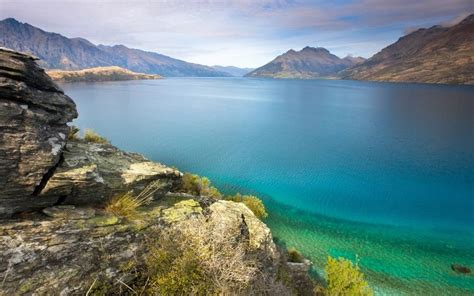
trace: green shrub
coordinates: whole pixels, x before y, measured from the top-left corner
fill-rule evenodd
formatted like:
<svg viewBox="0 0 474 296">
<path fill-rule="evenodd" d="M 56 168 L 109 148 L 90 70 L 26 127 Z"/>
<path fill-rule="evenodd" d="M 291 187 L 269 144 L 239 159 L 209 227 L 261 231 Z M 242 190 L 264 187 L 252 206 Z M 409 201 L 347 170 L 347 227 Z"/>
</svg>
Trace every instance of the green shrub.
<svg viewBox="0 0 474 296">
<path fill-rule="evenodd" d="M 260 219 L 264 219 L 268 217 L 268 214 L 263 203 L 258 197 L 251 195 L 242 195 L 238 192 L 237 194 L 233 196 L 229 196 L 226 198 L 235 202 L 239 202 L 245 204 L 255 215 L 257 217 Z"/>
<path fill-rule="evenodd" d="M 290 248 L 287 250 L 288 256 L 288 261 L 291 262 L 298 263 L 302 263 L 304 259 L 304 258 L 300 252 L 295 248 Z"/>
<path fill-rule="evenodd" d="M 120 194 L 111 199 L 109 203 L 106 206 L 105 211 L 114 215 L 121 217 L 128 218 L 132 218 L 136 216 L 138 207 L 149 203 L 153 198 L 155 192 L 159 189 L 160 185 L 158 181 L 151 182 L 151 183 L 137 195 L 135 195 L 131 192 Z"/>
<path fill-rule="evenodd" d="M 109 142 L 107 139 L 99 135 L 92 130 L 90 129 L 86 129 L 84 133 L 84 140 L 88 142 L 103 144 L 108 144 Z"/>
<path fill-rule="evenodd" d="M 327 285 L 326 293 L 330 296 L 338 296 L 342 295 L 353 296 L 360 296 L 373 295 L 373 292 L 364 278 L 364 274 L 360 271 L 359 267 L 347 259 L 341 258 L 336 259 L 329 256 L 327 262 L 325 269 Z"/>
<path fill-rule="evenodd" d="M 199 196 L 206 196 L 217 199 L 221 198 L 222 194 L 218 190 L 218 189 L 212 186 L 210 180 L 205 177 L 201 177 L 195 174 L 185 173 L 182 178 L 181 191 L 194 195 Z"/>
</svg>

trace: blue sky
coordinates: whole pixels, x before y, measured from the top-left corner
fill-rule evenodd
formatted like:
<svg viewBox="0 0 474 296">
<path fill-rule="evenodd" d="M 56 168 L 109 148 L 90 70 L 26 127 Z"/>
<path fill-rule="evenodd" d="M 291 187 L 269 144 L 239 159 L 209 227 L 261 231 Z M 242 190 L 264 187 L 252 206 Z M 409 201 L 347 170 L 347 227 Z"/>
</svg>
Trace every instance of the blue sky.
<svg viewBox="0 0 474 296">
<path fill-rule="evenodd" d="M 209 65 L 233 65 L 243 67 L 259 67 L 290 48 L 300 49 L 308 45 L 324 47 L 341 57 L 351 54 L 357 56 L 369 57 L 413 29 L 440 24 L 449 25 L 474 12 L 474 0 L 407 0 L 391 1 L 374 0 L 298 1 L 292 0 L 280 1 L 256 0 L 214 1 L 190 0 L 186 1 L 128 0 L 94 0 L 0 0 L 0 19 L 13 17 L 46 30 L 56 32 L 69 37 L 83 37 L 96 44 L 123 44 L 127 46 L 157 52 L 192 62 Z"/>
</svg>

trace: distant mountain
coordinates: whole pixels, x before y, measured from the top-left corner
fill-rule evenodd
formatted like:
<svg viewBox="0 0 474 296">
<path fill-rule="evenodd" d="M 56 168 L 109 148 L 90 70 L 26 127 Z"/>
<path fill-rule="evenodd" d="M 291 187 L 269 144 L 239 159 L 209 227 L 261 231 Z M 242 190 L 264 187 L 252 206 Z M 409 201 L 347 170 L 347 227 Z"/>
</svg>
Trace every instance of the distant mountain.
<svg viewBox="0 0 474 296">
<path fill-rule="evenodd" d="M 348 79 L 408 82 L 441 83 L 464 84 L 474 84 L 474 13 L 458 24 L 450 27 L 436 26 L 426 29 L 420 29 L 400 38 L 397 42 L 385 48 L 366 61 L 343 72 L 341 77 Z"/>
<path fill-rule="evenodd" d="M 231 76 L 227 73 L 219 71 L 207 66 L 187 62 L 156 53 L 129 48 L 123 45 L 109 46 L 101 45 L 97 46 L 82 38 L 68 38 L 59 34 L 47 32 L 26 23 L 21 23 L 11 17 L 0 22 L 0 46 L 32 54 L 40 58 L 42 66 L 51 69 L 76 70 L 95 67 L 112 66 L 119 66 L 136 72 L 169 76 Z"/>
<path fill-rule="evenodd" d="M 216 65 L 211 67 L 219 71 L 224 72 L 236 77 L 241 77 L 250 72 L 254 70 L 254 68 L 242 68 L 231 66 L 222 66 Z"/>
<path fill-rule="evenodd" d="M 46 72 L 53 80 L 63 82 L 87 82 L 110 81 L 137 80 L 154 79 L 158 79 L 163 78 L 159 75 L 155 74 L 151 74 L 137 73 L 120 67 L 114 66 L 109 66 L 105 67 L 99 67 L 91 68 L 80 70 L 50 70 Z"/>
<path fill-rule="evenodd" d="M 308 46 L 299 51 L 296 51 L 292 49 L 285 53 L 279 56 L 269 63 L 247 74 L 246 77 L 260 77 L 283 78 L 307 78 L 330 77 L 336 77 L 337 73 L 364 60 L 363 58 L 346 57 L 342 59 L 332 54 L 326 48 L 314 48 Z"/>
</svg>

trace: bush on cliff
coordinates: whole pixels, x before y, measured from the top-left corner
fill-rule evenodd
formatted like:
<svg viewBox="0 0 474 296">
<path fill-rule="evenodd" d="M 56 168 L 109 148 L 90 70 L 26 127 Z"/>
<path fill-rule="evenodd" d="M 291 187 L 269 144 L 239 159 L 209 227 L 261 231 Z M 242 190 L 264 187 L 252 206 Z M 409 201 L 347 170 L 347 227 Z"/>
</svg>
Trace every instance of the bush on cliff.
<svg viewBox="0 0 474 296">
<path fill-rule="evenodd" d="M 291 247 L 293 248 L 288 248 L 287 252 L 288 254 L 288 261 L 291 262 L 298 263 L 302 263 L 304 259 L 303 255 L 295 248 Z"/>
<path fill-rule="evenodd" d="M 221 198 L 222 194 L 218 190 L 218 189 L 212 186 L 210 181 L 208 178 L 199 176 L 195 174 L 185 173 L 182 178 L 181 191 L 194 195 L 199 196 L 206 196 L 217 199 Z"/>
<path fill-rule="evenodd" d="M 88 142 L 102 144 L 108 144 L 109 142 L 107 139 L 101 136 L 92 130 L 90 129 L 86 129 L 84 132 L 84 140 Z"/>
<path fill-rule="evenodd" d="M 336 259 L 330 256 L 329 255 L 325 269 L 327 285 L 326 294 L 330 296 L 346 295 L 351 296 L 366 296 L 373 295 L 373 292 L 364 278 L 364 274 L 360 271 L 359 267 L 347 259 L 341 258 Z"/>
<path fill-rule="evenodd" d="M 255 215 L 257 217 L 260 219 L 264 219 L 268 217 L 268 214 L 263 203 L 258 197 L 251 195 L 242 195 L 238 192 L 237 194 L 233 196 L 229 196 L 226 198 L 235 202 L 239 202 L 245 204 Z"/>
<path fill-rule="evenodd" d="M 147 291 L 149 295 L 228 295 L 245 294 L 251 290 L 259 294 L 258 288 L 264 286 L 263 274 L 260 270 L 259 261 L 246 249 L 248 245 L 238 240 L 240 232 L 238 225 L 234 228 L 229 229 L 217 221 L 213 221 L 205 223 L 191 220 L 187 220 L 178 223 L 173 228 L 163 231 L 149 242 L 149 251 L 146 256 L 147 268 L 143 276 L 148 279 Z"/>
</svg>

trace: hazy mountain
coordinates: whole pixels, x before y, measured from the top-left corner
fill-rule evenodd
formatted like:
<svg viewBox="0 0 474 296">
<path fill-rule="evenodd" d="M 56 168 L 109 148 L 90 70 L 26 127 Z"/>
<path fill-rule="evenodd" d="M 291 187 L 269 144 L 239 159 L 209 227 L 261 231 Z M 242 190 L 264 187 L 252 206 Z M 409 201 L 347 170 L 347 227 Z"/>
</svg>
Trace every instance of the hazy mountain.
<svg viewBox="0 0 474 296">
<path fill-rule="evenodd" d="M 47 32 L 26 23 L 21 23 L 11 17 L 0 22 L 0 46 L 32 54 L 39 57 L 43 66 L 50 69 L 76 70 L 104 66 L 119 66 L 136 72 L 169 76 L 231 76 L 227 73 L 222 72 L 207 66 L 190 63 L 163 55 L 157 53 L 128 48 L 124 45 L 108 46 L 101 45 L 97 46 L 82 38 L 68 38 L 59 34 Z"/>
<path fill-rule="evenodd" d="M 261 77 L 284 78 L 306 78 L 329 77 L 335 77 L 338 72 L 364 60 L 360 58 L 347 57 L 342 59 L 332 54 L 325 48 L 314 48 L 308 46 L 299 51 L 296 51 L 292 49 L 285 53 L 279 56 L 269 63 L 247 74 L 248 77 Z"/>
<path fill-rule="evenodd" d="M 254 70 L 254 68 L 242 68 L 231 66 L 223 66 L 215 65 L 211 67 L 219 71 L 228 73 L 229 74 L 236 77 L 241 77 L 250 72 Z"/>
<path fill-rule="evenodd" d="M 366 61 L 343 72 L 342 77 L 348 79 L 410 82 L 443 83 L 468 84 L 474 84 L 474 14 L 469 16 L 458 24 L 450 27 L 436 26 L 426 29 L 420 29 L 400 38 L 397 42 L 385 48 Z"/>
</svg>

